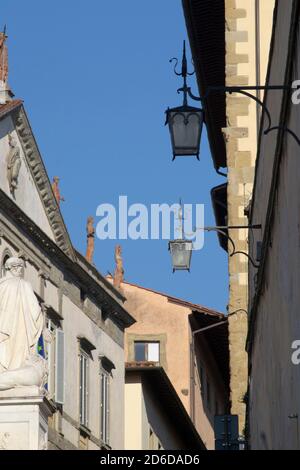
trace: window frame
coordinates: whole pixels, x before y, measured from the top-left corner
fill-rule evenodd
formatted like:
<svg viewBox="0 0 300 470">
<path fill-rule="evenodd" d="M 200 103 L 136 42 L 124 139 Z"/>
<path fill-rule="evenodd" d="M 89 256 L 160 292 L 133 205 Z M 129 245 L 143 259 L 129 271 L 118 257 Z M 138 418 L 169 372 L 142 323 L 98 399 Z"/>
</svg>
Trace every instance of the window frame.
<svg viewBox="0 0 300 470">
<path fill-rule="evenodd" d="M 137 362 L 153 362 L 160 363 L 161 361 L 161 342 L 158 340 L 146 341 L 148 340 L 135 340 L 134 343 L 134 360 Z M 157 344 L 158 346 L 158 360 L 154 360 L 148 359 L 149 353 L 149 352 L 148 348 L 149 344 Z M 140 360 L 139 361 L 136 357 L 136 347 L 139 343 L 140 346 L 140 344 L 144 345 L 144 359 Z"/>
<path fill-rule="evenodd" d="M 57 404 L 62 405 L 64 404 L 65 396 L 64 398 L 65 390 L 64 382 L 65 378 L 65 355 L 64 332 L 62 325 L 62 319 L 53 309 L 48 307 L 45 316 L 45 326 L 52 336 L 52 341 L 48 342 L 44 340 L 45 359 L 47 360 L 48 368 L 47 390 L 52 400 Z M 58 377 L 62 378 L 62 383 L 58 383 Z M 58 355 L 60 351 L 62 357 Z M 59 347 L 63 349 L 58 349 Z"/>
<path fill-rule="evenodd" d="M 56 363 L 56 331 L 58 327 L 57 325 L 50 316 L 46 315 L 45 324 L 46 329 L 49 331 L 52 337 L 52 341 L 48 342 L 44 341 L 45 359 L 47 360 L 48 368 L 47 390 L 49 394 L 51 399 L 55 400 L 55 393 L 56 379 L 55 375 Z"/>
<path fill-rule="evenodd" d="M 100 369 L 100 437 L 103 444 L 109 445 L 110 441 L 110 421 L 111 423 L 110 416 L 110 398 L 111 380 L 110 373 L 102 367 Z"/>
<path fill-rule="evenodd" d="M 79 422 L 81 426 L 88 428 L 89 422 L 89 356 L 81 347 L 79 353 Z"/>
</svg>

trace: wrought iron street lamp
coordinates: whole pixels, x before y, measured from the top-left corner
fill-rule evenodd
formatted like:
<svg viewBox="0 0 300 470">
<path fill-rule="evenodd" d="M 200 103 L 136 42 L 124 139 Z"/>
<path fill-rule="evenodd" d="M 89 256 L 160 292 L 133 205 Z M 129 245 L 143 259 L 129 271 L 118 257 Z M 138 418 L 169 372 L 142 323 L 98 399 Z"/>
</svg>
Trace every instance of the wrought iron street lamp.
<svg viewBox="0 0 300 470">
<path fill-rule="evenodd" d="M 168 108 L 166 111 L 166 123 L 169 127 L 173 154 L 173 160 L 178 156 L 196 156 L 199 161 L 199 153 L 203 123 L 205 122 L 203 109 L 192 107 L 188 105 L 188 97 L 199 102 L 204 103 L 210 93 L 239 93 L 252 99 L 263 108 L 268 122 L 267 127 L 262 131 L 265 135 L 275 130 L 281 130 L 290 133 L 300 146 L 300 140 L 296 134 L 290 129 L 284 126 L 272 126 L 272 122 L 270 113 L 265 103 L 260 100 L 249 92 L 261 90 L 292 90 L 292 86 L 279 85 L 253 86 L 209 86 L 203 96 L 195 96 L 187 84 L 187 76 L 195 74 L 195 72 L 190 73 L 187 68 L 186 49 L 184 40 L 181 72 L 177 72 L 176 68 L 178 63 L 178 58 L 172 58 L 170 62 L 175 61 L 174 72 L 177 76 L 183 76 L 183 86 L 177 90 L 178 93 L 183 92 L 183 105 L 175 108 Z"/>
<path fill-rule="evenodd" d="M 173 160 L 178 156 L 196 156 L 199 161 L 199 153 L 202 130 L 204 119 L 204 113 L 202 109 L 189 106 L 187 98 L 188 93 L 187 80 L 187 75 L 193 75 L 187 71 L 187 64 L 185 48 L 185 40 L 184 42 L 181 74 L 176 71 L 176 64 L 174 68 L 175 74 L 183 77 L 184 82 L 183 91 L 183 105 L 175 108 L 168 108 L 166 111 L 166 124 L 168 124 L 170 133 L 173 155 Z M 176 60 L 177 62 L 177 59 L 171 59 L 171 61 Z"/>
<path fill-rule="evenodd" d="M 183 205 L 180 199 L 179 207 L 179 211 L 178 218 L 179 222 L 180 238 L 173 240 L 169 241 L 169 250 L 171 254 L 173 273 L 178 270 L 185 270 L 190 271 L 191 258 L 193 246 L 192 240 L 185 239 L 184 224 Z"/>
<path fill-rule="evenodd" d="M 183 106 L 166 110 L 167 118 L 167 124 L 169 125 L 173 154 L 173 160 L 178 156 L 196 156 L 199 161 L 199 154 L 200 144 L 203 122 L 203 110 L 189 106 L 184 104 Z"/>
<path fill-rule="evenodd" d="M 177 270 L 185 270 L 190 271 L 191 258 L 193 246 L 193 242 L 190 240 L 180 239 L 176 239 L 178 240 L 173 240 L 169 242 L 169 250 L 171 254 L 173 273 Z"/>
<path fill-rule="evenodd" d="M 178 270 L 185 270 L 190 271 L 191 260 L 193 248 L 193 241 L 185 239 L 185 235 L 190 236 L 194 234 L 185 234 L 183 222 L 184 219 L 182 205 L 180 210 L 181 232 L 181 238 L 176 240 L 169 241 L 169 250 L 171 254 L 173 273 Z M 261 229 L 261 225 L 257 224 L 256 225 L 240 226 L 208 226 L 195 228 L 195 230 L 202 230 L 208 232 L 212 232 L 212 231 L 220 233 L 228 239 L 232 246 L 232 250 L 229 254 L 230 257 L 239 254 L 246 256 L 254 268 L 259 268 L 259 264 L 255 263 L 251 256 L 247 253 L 243 251 L 237 250 L 234 241 L 228 234 L 228 230 L 239 229 Z"/>
</svg>

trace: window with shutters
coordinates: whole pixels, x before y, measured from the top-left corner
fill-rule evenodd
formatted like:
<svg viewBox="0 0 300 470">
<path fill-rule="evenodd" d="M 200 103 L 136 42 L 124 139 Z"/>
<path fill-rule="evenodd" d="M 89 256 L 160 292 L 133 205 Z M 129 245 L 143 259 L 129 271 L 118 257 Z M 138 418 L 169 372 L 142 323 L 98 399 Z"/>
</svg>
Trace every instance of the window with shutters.
<svg viewBox="0 0 300 470">
<path fill-rule="evenodd" d="M 45 357 L 48 363 L 48 378 L 46 386 L 50 396 L 57 404 L 64 404 L 64 333 L 60 325 L 59 319 L 53 315 L 47 315 L 46 320 L 46 327 L 48 331 L 47 338 L 44 338 Z"/>
<path fill-rule="evenodd" d="M 89 360 L 88 356 L 85 352 L 81 350 L 79 356 L 79 360 L 80 382 L 80 395 L 79 399 L 80 403 L 80 424 L 88 428 L 88 391 L 89 375 L 88 377 L 89 371 Z"/>
<path fill-rule="evenodd" d="M 109 446 L 110 440 L 110 393 L 111 383 L 113 379 L 113 371 L 115 367 L 114 363 L 105 355 L 99 355 L 100 367 L 100 435 L 102 443 L 104 447 Z"/>
<path fill-rule="evenodd" d="M 47 317 L 46 320 L 46 327 L 49 333 L 49 337 L 47 341 L 45 341 L 45 357 L 47 361 L 48 365 L 48 377 L 46 386 L 48 391 L 51 398 L 54 398 L 55 390 L 55 366 L 56 332 L 56 326 L 51 319 Z"/>
<path fill-rule="evenodd" d="M 110 418 L 110 377 L 107 371 L 101 369 L 100 376 L 101 398 L 101 430 L 100 428 L 101 435 L 101 439 L 104 444 L 109 445 Z"/>
</svg>

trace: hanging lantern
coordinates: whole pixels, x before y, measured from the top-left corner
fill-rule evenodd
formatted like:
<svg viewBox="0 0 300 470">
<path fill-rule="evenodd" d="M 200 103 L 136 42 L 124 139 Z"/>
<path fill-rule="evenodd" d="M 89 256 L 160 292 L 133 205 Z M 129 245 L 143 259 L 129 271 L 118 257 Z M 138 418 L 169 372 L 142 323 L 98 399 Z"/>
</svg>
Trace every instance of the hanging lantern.
<svg viewBox="0 0 300 470">
<path fill-rule="evenodd" d="M 192 252 L 193 243 L 191 240 L 180 239 L 174 240 L 169 242 L 169 250 L 171 254 L 173 273 L 177 270 L 185 270 L 190 271 L 191 258 Z"/>
<path fill-rule="evenodd" d="M 173 155 L 173 160 L 178 156 L 196 156 L 199 161 L 199 157 L 200 143 L 204 118 L 204 113 L 202 109 L 197 108 L 185 105 L 179 107 L 168 109 L 166 112 L 166 124 L 168 124 L 170 133 Z"/>
</svg>

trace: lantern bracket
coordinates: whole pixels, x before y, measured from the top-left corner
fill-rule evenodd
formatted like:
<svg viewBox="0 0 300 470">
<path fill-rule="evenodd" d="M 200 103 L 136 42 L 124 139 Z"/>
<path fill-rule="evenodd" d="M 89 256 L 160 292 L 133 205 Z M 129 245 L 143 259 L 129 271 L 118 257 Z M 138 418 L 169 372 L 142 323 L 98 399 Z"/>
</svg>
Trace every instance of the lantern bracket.
<svg viewBox="0 0 300 470">
<path fill-rule="evenodd" d="M 210 232 L 214 231 L 219 233 L 226 237 L 230 242 L 232 246 L 232 252 L 228 254 L 231 257 L 238 254 L 241 254 L 247 257 L 250 262 L 254 268 L 259 268 L 259 264 L 255 263 L 251 256 L 247 253 L 243 251 L 239 250 L 237 252 L 235 244 L 232 238 L 228 233 L 228 230 L 237 229 L 261 229 L 262 226 L 259 224 L 253 224 L 255 225 L 241 226 L 217 226 L 211 227 L 209 226 L 197 228 L 196 227 L 194 231 L 199 230 Z"/>
<path fill-rule="evenodd" d="M 177 93 L 183 93 L 183 101 L 184 105 L 187 105 L 187 97 L 189 96 L 192 100 L 200 102 L 203 104 L 208 98 L 211 93 L 239 93 L 255 101 L 264 111 L 267 117 L 268 122 L 267 127 L 263 130 L 263 134 L 266 135 L 275 130 L 281 130 L 290 134 L 295 140 L 300 147 L 300 139 L 295 133 L 295 132 L 285 126 L 272 126 L 272 121 L 270 112 L 265 103 L 256 96 L 250 93 L 250 91 L 271 90 L 293 90 L 300 88 L 299 86 L 295 87 L 288 85 L 279 85 L 235 86 L 208 86 L 204 95 L 200 96 L 197 96 L 192 93 L 191 89 L 187 84 L 187 75 L 192 75 L 196 72 L 189 73 L 187 69 L 187 65 L 185 41 L 184 42 L 183 48 L 182 67 L 181 72 L 177 72 L 176 68 L 179 60 L 175 58 L 170 59 L 170 62 L 176 61 L 174 68 L 174 73 L 178 76 L 183 76 L 183 86 L 177 90 Z"/>
</svg>

